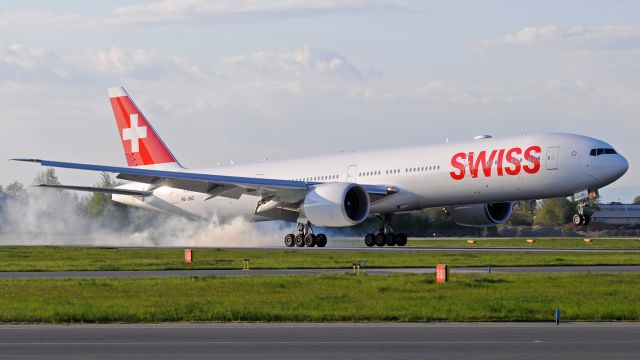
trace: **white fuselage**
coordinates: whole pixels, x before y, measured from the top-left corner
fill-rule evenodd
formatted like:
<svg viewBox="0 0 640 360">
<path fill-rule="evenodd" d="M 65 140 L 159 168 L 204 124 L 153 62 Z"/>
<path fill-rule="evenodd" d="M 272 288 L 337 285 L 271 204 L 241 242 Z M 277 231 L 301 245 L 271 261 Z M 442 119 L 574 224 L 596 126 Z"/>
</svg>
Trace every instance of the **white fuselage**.
<svg viewBox="0 0 640 360">
<path fill-rule="evenodd" d="M 371 213 L 387 213 L 411 211 L 434 207 L 547 198 L 569 196 L 581 191 L 601 188 L 616 180 L 626 172 L 629 163 L 619 154 L 590 155 L 592 149 L 611 148 L 609 144 L 596 139 L 578 135 L 551 133 L 498 139 L 486 138 L 471 141 L 362 152 L 351 152 L 332 155 L 279 161 L 270 161 L 205 169 L 188 169 L 189 172 L 197 173 L 305 181 L 311 183 L 345 182 L 362 184 L 391 186 L 397 189 L 397 193 L 385 197 L 371 205 Z M 255 221 L 274 219 L 254 214 L 259 197 L 244 194 L 237 199 L 230 195 L 211 198 L 206 194 L 165 187 L 154 189 L 153 196 L 144 199 L 126 195 L 113 195 L 113 201 L 173 214 L 202 217 L 216 216 L 223 218 L 243 216 Z M 129 183 L 121 187 L 129 189 L 148 190 L 149 184 Z M 507 153 L 514 147 L 522 151 L 511 151 L 511 158 L 507 160 Z M 540 149 L 526 154 L 525 149 Z M 477 159 L 484 152 L 484 158 Z"/>
</svg>

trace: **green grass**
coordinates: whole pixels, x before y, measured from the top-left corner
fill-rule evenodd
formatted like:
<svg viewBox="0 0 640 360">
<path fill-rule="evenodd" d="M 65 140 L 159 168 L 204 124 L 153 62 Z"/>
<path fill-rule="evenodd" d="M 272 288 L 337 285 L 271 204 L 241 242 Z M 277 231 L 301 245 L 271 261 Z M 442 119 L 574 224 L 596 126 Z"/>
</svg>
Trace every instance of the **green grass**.
<svg viewBox="0 0 640 360">
<path fill-rule="evenodd" d="M 269 269 L 300 268 L 349 268 L 354 260 L 366 260 L 367 267 L 431 267 L 439 263 L 444 263 L 454 267 L 469 266 L 522 266 L 567 265 L 640 265 L 640 253 L 602 253 L 598 252 L 576 253 L 534 253 L 530 252 L 518 253 L 478 253 L 411 252 L 379 251 L 375 252 L 341 251 L 258 250 L 226 249 L 194 249 L 194 264 L 183 264 L 183 249 L 124 249 L 57 247 L 0 247 L 0 271 L 62 271 L 95 270 L 160 270 L 183 269 L 241 269 L 243 258 L 250 258 L 251 268 Z"/>
<path fill-rule="evenodd" d="M 389 276 L 360 275 L 217 277 L 204 277 L 157 279 L 128 279 L 0 280 L 0 322 L 57 323 L 125 323 L 191 321 L 552 321 L 555 308 L 560 308 L 563 319 L 593 321 L 626 320 L 640 320 L 640 274 L 499 274 L 487 275 L 453 274 L 449 284 L 434 284 L 433 275 L 408 274 Z"/>
<path fill-rule="evenodd" d="M 633 249 L 640 249 L 640 238 L 592 238 L 592 243 L 586 243 L 583 238 L 482 238 L 476 238 L 476 244 L 472 245 L 468 244 L 466 239 L 461 239 L 457 238 L 451 239 L 435 239 L 425 238 L 423 239 L 410 239 L 407 245 L 412 246 L 435 247 L 454 247 L 458 248 L 465 247 L 510 247 L 533 248 L 567 248 L 584 249 L 595 248 L 618 249 L 624 248 Z M 530 244 L 525 241 L 528 239 L 534 239 L 536 243 Z"/>
</svg>

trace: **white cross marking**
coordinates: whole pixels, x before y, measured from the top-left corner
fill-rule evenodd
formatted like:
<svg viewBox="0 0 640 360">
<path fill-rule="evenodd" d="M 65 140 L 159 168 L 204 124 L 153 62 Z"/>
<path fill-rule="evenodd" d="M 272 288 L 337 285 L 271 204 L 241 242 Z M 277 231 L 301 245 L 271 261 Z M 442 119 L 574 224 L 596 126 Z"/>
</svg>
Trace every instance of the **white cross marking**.
<svg viewBox="0 0 640 360">
<path fill-rule="evenodd" d="M 147 127 L 145 126 L 138 127 L 138 114 L 130 114 L 130 128 L 123 129 L 122 140 L 131 140 L 131 150 L 133 154 L 139 152 L 139 139 L 143 139 L 147 137 Z"/>
</svg>

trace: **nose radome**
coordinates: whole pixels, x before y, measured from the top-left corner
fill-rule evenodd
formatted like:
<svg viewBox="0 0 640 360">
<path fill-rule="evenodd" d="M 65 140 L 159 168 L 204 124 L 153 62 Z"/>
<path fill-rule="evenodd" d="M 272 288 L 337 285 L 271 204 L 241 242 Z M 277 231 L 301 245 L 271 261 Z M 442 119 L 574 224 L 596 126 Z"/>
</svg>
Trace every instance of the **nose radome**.
<svg viewBox="0 0 640 360">
<path fill-rule="evenodd" d="M 623 157 L 625 156 L 620 155 L 621 163 L 620 168 L 621 174 L 620 176 L 624 175 L 628 170 L 629 168 L 629 163 L 626 158 Z"/>
</svg>

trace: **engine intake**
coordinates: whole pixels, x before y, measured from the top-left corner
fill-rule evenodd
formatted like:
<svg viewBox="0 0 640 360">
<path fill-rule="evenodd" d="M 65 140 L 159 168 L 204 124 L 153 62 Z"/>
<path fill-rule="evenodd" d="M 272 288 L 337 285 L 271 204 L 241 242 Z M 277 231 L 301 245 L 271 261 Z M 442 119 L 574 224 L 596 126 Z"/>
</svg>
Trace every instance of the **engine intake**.
<svg viewBox="0 0 640 360">
<path fill-rule="evenodd" d="M 368 193 L 359 185 L 351 183 L 328 183 L 318 185 L 308 192 L 303 203 L 303 210 L 306 217 L 311 223 L 318 226 L 331 227 L 340 227 L 356 225 L 362 222 L 368 217 L 370 208 L 370 199 Z"/>
<path fill-rule="evenodd" d="M 495 203 L 477 204 L 451 207 L 447 209 L 450 215 L 457 224 L 465 226 L 476 226 L 481 227 L 501 224 L 507 221 L 511 215 L 513 207 L 513 202 L 501 202 L 499 203 Z"/>
</svg>

